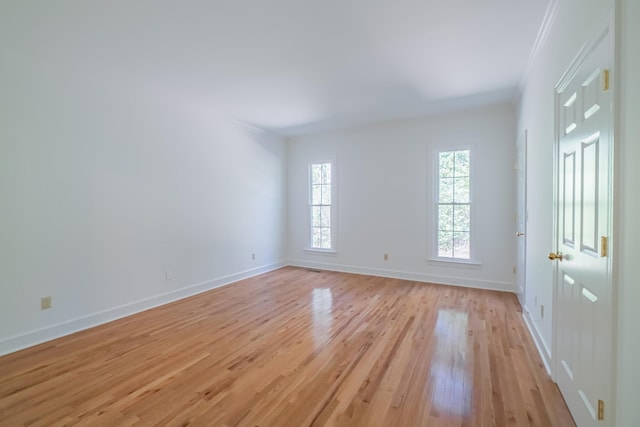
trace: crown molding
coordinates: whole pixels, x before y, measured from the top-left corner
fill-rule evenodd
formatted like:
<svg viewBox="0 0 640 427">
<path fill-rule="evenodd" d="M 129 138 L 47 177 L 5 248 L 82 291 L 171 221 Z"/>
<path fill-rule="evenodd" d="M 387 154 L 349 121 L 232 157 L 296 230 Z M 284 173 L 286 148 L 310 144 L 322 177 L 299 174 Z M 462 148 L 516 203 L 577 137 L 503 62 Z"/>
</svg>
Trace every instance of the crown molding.
<svg viewBox="0 0 640 427">
<path fill-rule="evenodd" d="M 525 70 L 520 82 L 519 91 L 521 94 L 527 81 L 531 71 L 549 35 L 551 29 L 556 17 L 560 2 L 560 0 L 551 0 L 547 9 L 529 56 Z"/>
</svg>

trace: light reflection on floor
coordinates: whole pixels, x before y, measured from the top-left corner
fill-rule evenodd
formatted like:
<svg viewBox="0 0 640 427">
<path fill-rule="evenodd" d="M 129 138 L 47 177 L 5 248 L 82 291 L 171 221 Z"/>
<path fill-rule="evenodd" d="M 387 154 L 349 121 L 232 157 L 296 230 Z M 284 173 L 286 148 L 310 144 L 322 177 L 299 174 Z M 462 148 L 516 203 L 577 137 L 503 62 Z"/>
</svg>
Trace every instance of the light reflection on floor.
<svg viewBox="0 0 640 427">
<path fill-rule="evenodd" d="M 432 406 L 437 410 L 461 416 L 469 415 L 471 410 L 472 376 L 467 370 L 467 360 L 471 355 L 467 348 L 468 313 L 449 309 L 441 309 L 438 313 L 437 321 L 434 333 L 435 345 L 435 351 L 432 358 L 430 371 L 432 388 Z"/>
<path fill-rule="evenodd" d="M 316 288 L 312 290 L 312 300 L 311 305 L 312 311 L 313 329 L 314 343 L 317 350 L 322 348 L 329 341 L 333 318 L 332 307 L 333 309 L 333 301 L 331 289 L 327 288 Z"/>
</svg>

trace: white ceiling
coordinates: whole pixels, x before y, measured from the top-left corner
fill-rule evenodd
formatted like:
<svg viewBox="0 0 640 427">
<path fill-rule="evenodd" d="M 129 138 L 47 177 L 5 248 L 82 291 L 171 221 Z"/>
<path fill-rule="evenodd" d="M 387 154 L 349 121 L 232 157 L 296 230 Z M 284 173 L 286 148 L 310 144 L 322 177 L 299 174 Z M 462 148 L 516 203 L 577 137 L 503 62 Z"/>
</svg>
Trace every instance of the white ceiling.
<svg viewBox="0 0 640 427">
<path fill-rule="evenodd" d="M 417 116 L 440 110 L 510 99 L 515 97 L 550 0 L 172 0 L 59 1 L 33 2 L 4 0 L 0 7 L 0 46 L 73 69 L 78 73 L 95 75 L 121 86 L 152 92 L 179 105 L 194 105 L 223 112 L 244 123 L 289 136 L 373 121 Z"/>
</svg>

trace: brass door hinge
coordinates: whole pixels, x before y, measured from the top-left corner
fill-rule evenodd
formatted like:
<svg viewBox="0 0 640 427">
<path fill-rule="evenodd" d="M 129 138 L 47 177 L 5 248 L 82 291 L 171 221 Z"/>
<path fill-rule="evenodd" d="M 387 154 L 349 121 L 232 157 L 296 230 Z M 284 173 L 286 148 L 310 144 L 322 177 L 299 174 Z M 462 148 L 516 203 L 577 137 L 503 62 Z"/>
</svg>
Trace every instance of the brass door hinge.
<svg viewBox="0 0 640 427">
<path fill-rule="evenodd" d="M 598 400 L 598 420 L 604 420 L 604 403 L 602 400 Z"/>
<path fill-rule="evenodd" d="M 602 83 L 603 91 L 608 91 L 610 87 L 610 74 L 608 69 L 604 69 L 602 72 Z"/>
<path fill-rule="evenodd" d="M 604 236 L 601 236 L 601 257 L 607 257 L 608 255 L 608 237 Z"/>
</svg>

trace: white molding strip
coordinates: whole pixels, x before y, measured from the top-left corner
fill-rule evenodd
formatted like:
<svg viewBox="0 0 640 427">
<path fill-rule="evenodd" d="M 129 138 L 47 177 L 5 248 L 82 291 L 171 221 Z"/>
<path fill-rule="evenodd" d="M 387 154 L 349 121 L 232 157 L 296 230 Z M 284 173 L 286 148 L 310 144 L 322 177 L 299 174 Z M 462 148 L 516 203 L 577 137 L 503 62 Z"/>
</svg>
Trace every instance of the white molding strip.
<svg viewBox="0 0 640 427">
<path fill-rule="evenodd" d="M 268 129 L 262 128 L 243 121 L 236 119 L 231 120 L 235 125 L 244 130 L 250 133 L 258 135 L 262 134 L 266 134 L 270 135 L 284 139 L 283 136 Z"/>
<path fill-rule="evenodd" d="M 238 281 L 281 268 L 286 266 L 286 262 L 278 262 L 199 283 L 179 289 L 140 300 L 60 323 L 44 328 L 5 338 L 0 340 L 0 356 L 90 328 L 185 298 L 220 287 L 234 283 Z"/>
<path fill-rule="evenodd" d="M 520 83 L 519 92 L 521 93 L 538 56 L 547 39 L 553 24 L 560 4 L 560 0 L 551 0 L 546 12 L 529 56 L 523 76 Z"/>
<path fill-rule="evenodd" d="M 315 269 L 375 276 L 416 281 L 474 288 L 492 290 L 515 293 L 515 283 L 501 282 L 483 280 L 448 276 L 434 275 L 416 272 L 410 272 L 395 270 L 381 269 L 315 262 L 303 260 L 289 260 L 288 265 L 292 266 Z"/>
<path fill-rule="evenodd" d="M 526 325 L 533 339 L 537 349 L 540 355 L 546 370 L 549 375 L 553 378 L 553 373 L 551 369 L 551 353 L 544 340 L 543 340 L 539 330 L 536 325 L 531 318 L 529 312 L 523 306 L 523 313 L 522 315 Z"/>
<path fill-rule="evenodd" d="M 166 293 L 161 294 L 53 325 L 6 338 L 0 339 L 0 356 L 71 334 L 163 305 L 248 278 L 284 267 L 289 265 L 299 267 L 375 276 L 474 288 L 511 292 L 515 292 L 515 284 L 506 282 L 499 282 L 448 276 L 432 275 L 423 273 L 371 268 L 296 260 L 289 260 L 271 264 L 199 283 Z M 536 335 L 532 333 L 537 344 Z"/>
</svg>

